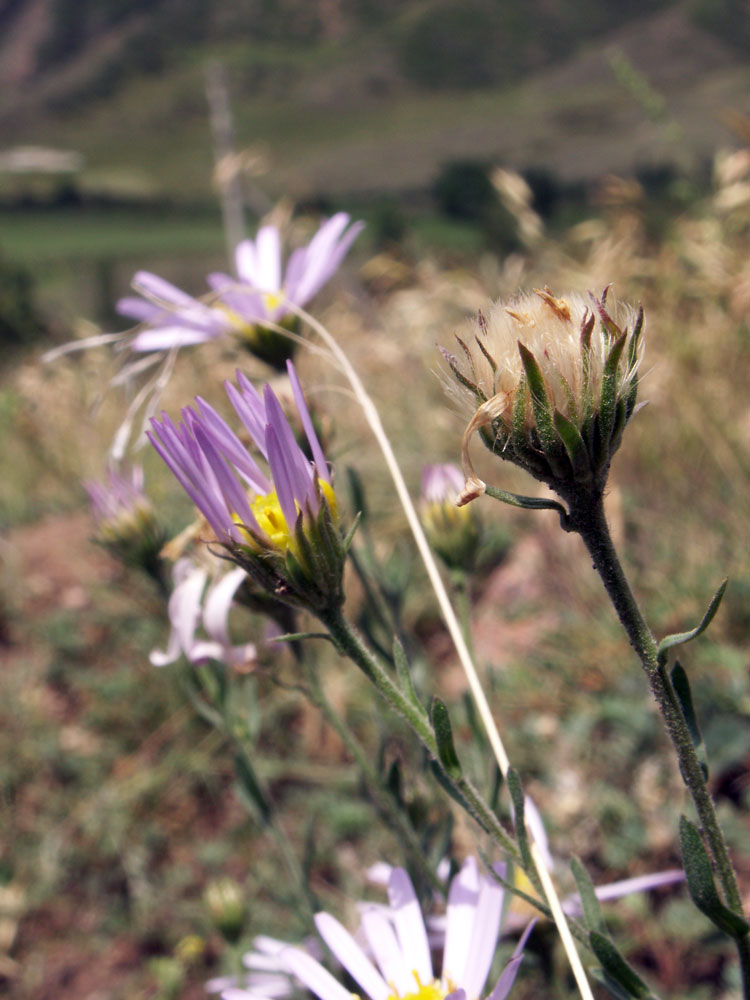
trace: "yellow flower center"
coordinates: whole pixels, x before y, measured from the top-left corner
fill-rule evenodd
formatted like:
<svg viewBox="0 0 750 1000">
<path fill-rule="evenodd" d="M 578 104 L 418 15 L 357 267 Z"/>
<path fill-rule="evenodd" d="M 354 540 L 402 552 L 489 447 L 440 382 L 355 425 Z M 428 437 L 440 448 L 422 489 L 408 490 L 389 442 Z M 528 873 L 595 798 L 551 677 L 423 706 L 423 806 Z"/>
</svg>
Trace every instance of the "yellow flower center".
<svg viewBox="0 0 750 1000">
<path fill-rule="evenodd" d="M 271 541 L 274 546 L 283 550 L 287 547 L 291 547 L 291 531 L 284 516 L 276 491 L 273 490 L 267 494 L 256 497 L 250 504 L 251 509 L 260 529 Z"/>
<path fill-rule="evenodd" d="M 298 555 L 298 549 L 292 528 L 288 525 L 280 504 L 276 490 L 256 497 L 250 503 L 250 508 L 261 532 L 269 539 L 273 546 L 282 551 L 289 549 L 293 554 Z M 330 508 L 334 521 L 337 521 L 337 499 L 330 483 L 318 478 L 318 484 Z M 243 532 L 250 546 L 257 549 L 257 543 L 249 532 Z M 236 521 L 239 528 L 244 528 L 240 521 Z M 300 508 L 298 503 L 296 507 L 299 513 Z"/>
<path fill-rule="evenodd" d="M 276 292 L 266 292 L 262 294 L 262 298 L 264 305 L 268 312 L 271 312 L 281 306 L 284 300 L 284 295 L 282 291 Z"/>
<path fill-rule="evenodd" d="M 419 979 L 415 971 L 413 974 L 418 985 L 418 989 L 401 995 L 394 993 L 388 996 L 388 1000 L 443 1000 L 453 990 L 444 988 L 440 981 L 436 980 L 427 984 L 422 984 Z"/>
</svg>

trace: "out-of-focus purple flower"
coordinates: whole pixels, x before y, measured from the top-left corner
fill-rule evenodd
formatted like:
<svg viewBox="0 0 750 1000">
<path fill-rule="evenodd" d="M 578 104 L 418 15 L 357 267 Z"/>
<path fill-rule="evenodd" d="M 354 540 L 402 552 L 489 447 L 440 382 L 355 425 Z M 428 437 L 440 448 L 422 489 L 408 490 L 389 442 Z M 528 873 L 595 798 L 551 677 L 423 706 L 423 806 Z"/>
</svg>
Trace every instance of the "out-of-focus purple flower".
<svg viewBox="0 0 750 1000">
<path fill-rule="evenodd" d="M 290 311 L 290 306 L 302 307 L 315 296 L 336 272 L 353 242 L 362 230 L 364 222 L 351 223 L 348 213 L 340 212 L 322 224 L 307 247 L 298 248 L 290 255 L 285 273 L 282 272 L 281 240 L 279 230 L 273 226 L 264 226 L 258 231 L 255 241 L 245 239 L 236 247 L 236 268 L 239 281 L 221 272 L 209 275 L 208 280 L 223 306 L 246 321 L 261 324 L 265 321 L 280 322 Z"/>
<path fill-rule="evenodd" d="M 128 565 L 140 567 L 160 580 L 159 552 L 165 540 L 164 532 L 157 523 L 153 508 L 144 491 L 143 471 L 140 466 L 123 466 L 109 465 L 104 480 L 85 480 L 84 486 L 96 527 L 96 540 Z"/>
<path fill-rule="evenodd" d="M 336 959 L 370 1000 L 385 1000 L 416 996 L 438 1000 L 475 1000 L 483 990 L 495 952 L 501 924 L 504 891 L 494 879 L 480 875 L 476 859 L 469 858 L 451 884 L 447 905 L 445 944 L 441 972 L 435 973 L 424 921 L 412 883 L 403 869 L 393 868 L 388 885 L 390 907 L 363 906 L 361 924 L 362 946 L 331 914 L 319 913 L 315 918 L 318 931 Z M 288 946 L 278 956 L 288 970 L 321 1000 L 352 1000 L 350 991 L 305 950 Z M 491 993 L 492 1000 L 504 1000 L 513 985 L 531 928 L 530 924 Z M 247 1000 L 254 995 L 247 990 L 230 988 L 222 994 L 225 1000 Z"/>
<path fill-rule="evenodd" d="M 422 482 L 421 497 L 424 504 L 443 503 L 448 502 L 454 504 L 464 486 L 464 475 L 458 467 L 449 463 L 442 464 L 429 464 L 424 466 L 422 474 Z"/>
<path fill-rule="evenodd" d="M 339 600 L 344 554 L 336 526 L 337 504 L 330 474 L 293 363 L 287 364 L 294 401 L 312 458 L 304 454 L 273 390 L 266 384 L 262 396 L 239 371 L 236 384 L 226 383 L 227 394 L 244 428 L 267 465 L 267 472 L 261 468 L 232 429 L 206 401 L 198 397 L 195 408 L 185 408 L 176 426 L 166 414 L 152 421 L 151 442 L 210 525 L 218 541 L 228 549 L 231 558 L 248 571 L 262 588 L 286 603 L 317 607 L 320 601 Z"/>
<path fill-rule="evenodd" d="M 99 530 L 106 534 L 115 529 L 116 525 L 125 520 L 137 520 L 144 512 L 152 510 L 144 491 L 143 467 L 137 466 L 118 468 L 112 464 L 108 468 L 104 480 L 86 480 L 83 485 L 88 497 L 90 508 Z"/>
<path fill-rule="evenodd" d="M 262 226 L 254 240 L 244 240 L 236 248 L 236 278 L 220 272 L 209 275 L 208 282 L 213 291 L 209 302 L 200 301 L 153 274 L 141 271 L 136 274 L 133 285 L 144 298 L 126 297 L 117 303 L 119 313 L 147 326 L 130 343 L 134 351 L 164 350 L 196 344 L 231 334 L 239 336 L 250 350 L 279 367 L 290 354 L 288 340 L 273 334 L 277 344 L 258 331 L 265 323 L 285 323 L 295 309 L 305 306 L 334 274 L 363 226 L 362 222 L 350 224 L 350 217 L 342 211 L 323 223 L 308 245 L 293 252 L 283 273 L 279 230 L 273 226 Z"/>
<path fill-rule="evenodd" d="M 266 935 L 259 935 L 253 941 L 253 949 L 242 956 L 242 963 L 247 971 L 239 977 L 233 976 L 217 977 L 206 982 L 206 990 L 210 993 L 221 993 L 223 997 L 233 990 L 241 996 L 249 994 L 256 998 L 266 998 L 276 1000 L 294 995 L 297 991 L 291 972 L 287 969 L 281 956 L 289 944 Z M 304 942 L 304 949 L 315 958 L 321 957 L 322 950 L 317 939 L 312 937 Z"/>
<path fill-rule="evenodd" d="M 119 313 L 146 326 L 131 341 L 131 349 L 139 352 L 160 351 L 192 345 L 220 338 L 232 330 L 232 322 L 226 312 L 216 306 L 209 305 L 189 295 L 159 276 L 145 271 L 138 271 L 133 278 L 133 286 L 143 297 L 128 296 L 119 300 L 116 307 Z"/>
<path fill-rule="evenodd" d="M 193 664 L 213 659 L 242 669 L 256 660 L 256 646 L 251 643 L 232 645 L 228 630 L 228 616 L 235 593 L 245 578 L 244 572 L 238 568 L 227 573 L 206 589 L 209 573 L 186 557 L 176 563 L 173 570 L 174 587 L 168 603 L 168 613 L 171 629 L 166 651 L 153 650 L 150 655 L 151 664 L 158 667 L 173 663 L 183 655 Z M 196 634 L 201 623 L 208 638 L 199 638 Z"/>
</svg>

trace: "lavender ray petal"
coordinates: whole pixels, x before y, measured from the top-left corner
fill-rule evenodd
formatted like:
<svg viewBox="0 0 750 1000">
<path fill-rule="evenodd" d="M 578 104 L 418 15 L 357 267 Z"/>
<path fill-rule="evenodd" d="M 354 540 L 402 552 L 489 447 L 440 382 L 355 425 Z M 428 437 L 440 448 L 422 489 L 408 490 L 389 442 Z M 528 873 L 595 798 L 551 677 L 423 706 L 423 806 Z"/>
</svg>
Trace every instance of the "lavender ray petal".
<svg viewBox="0 0 750 1000">
<path fill-rule="evenodd" d="M 287 368 L 295 404 L 311 449 L 317 472 L 317 476 L 330 483 L 330 475 L 327 463 L 317 436 L 314 427 L 299 380 L 296 369 L 291 360 L 287 360 Z"/>
<path fill-rule="evenodd" d="M 295 502 L 295 480 L 287 462 L 288 455 L 279 440 L 273 425 L 268 425 L 267 433 L 268 460 L 279 503 L 289 531 L 292 532 L 298 516 L 297 506 Z"/>
<path fill-rule="evenodd" d="M 279 230 L 274 226 L 264 226 L 258 232 L 256 237 L 257 289 L 264 292 L 277 293 L 281 287 L 281 250 Z"/>
<path fill-rule="evenodd" d="M 173 453 L 174 443 L 162 443 L 159 437 L 159 426 L 156 421 L 152 421 L 152 426 L 156 427 L 154 433 L 147 431 L 146 435 L 151 442 L 157 452 L 167 465 L 197 508 L 206 518 L 218 538 L 223 540 L 227 538 L 226 512 L 213 496 L 207 491 L 203 483 L 196 485 L 182 466 L 183 457 Z"/>
<path fill-rule="evenodd" d="M 164 279 L 150 272 L 144 271 L 138 271 L 134 276 L 131 284 L 138 291 L 167 303 L 180 306 L 192 306 L 197 301 L 191 296 Z"/>
<path fill-rule="evenodd" d="M 401 868 L 395 868 L 389 881 L 388 894 L 397 934 L 403 953 L 409 957 L 413 968 L 422 982 L 426 983 L 433 980 L 432 964 L 427 936 L 417 897 L 412 884 L 405 870 Z"/>
<path fill-rule="evenodd" d="M 476 908 L 479 897 L 479 877 L 478 866 L 475 858 L 469 856 L 464 863 L 460 871 L 451 882 L 446 913 L 445 948 L 442 968 L 444 977 L 448 977 L 454 982 L 463 982 L 469 956 L 475 920 Z"/>
<path fill-rule="evenodd" d="M 236 246 L 235 257 L 236 270 L 239 278 L 253 286 L 257 286 L 257 261 L 255 243 L 251 240 L 247 239 L 242 241 Z"/>
<path fill-rule="evenodd" d="M 201 397 L 195 397 L 200 408 L 204 430 L 208 433 L 215 446 L 234 466 L 243 476 L 250 486 L 258 493 L 268 493 L 273 486 L 249 454 L 245 447 L 237 436 L 214 409 Z"/>
<path fill-rule="evenodd" d="M 281 953 L 284 964 L 297 978 L 321 1000 L 352 1000 L 351 994 L 340 984 L 314 959 L 299 949 L 293 948 L 286 948 Z"/>
<path fill-rule="evenodd" d="M 374 1000 L 387 1000 L 391 992 L 386 982 L 376 970 L 349 932 L 333 917 L 327 913 L 318 913 L 315 917 L 315 922 L 319 932 L 333 954 L 359 985 Z"/>
<path fill-rule="evenodd" d="M 490 969 L 496 946 L 501 924 L 504 890 L 499 884 L 489 877 L 483 877 L 480 882 L 479 896 L 474 916 L 474 928 L 469 952 L 463 977 L 461 981 L 469 996 L 476 997 L 480 995 Z"/>
<path fill-rule="evenodd" d="M 371 906 L 366 906 L 362 913 L 361 920 L 362 929 L 383 977 L 388 983 L 392 983 L 398 995 L 402 996 L 414 990 L 415 982 L 407 960 L 402 953 L 392 925 L 386 914 L 388 909 Z"/>
<path fill-rule="evenodd" d="M 241 421 L 251 436 L 252 440 L 263 456 L 267 461 L 267 451 L 265 441 L 265 428 L 267 421 L 266 410 L 262 399 L 256 389 L 241 372 L 237 370 L 238 390 L 229 380 L 225 381 L 225 389 L 230 400 Z"/>
<path fill-rule="evenodd" d="M 136 352 L 159 351 L 166 350 L 176 347 L 183 347 L 205 342 L 217 338 L 212 334 L 206 331 L 192 330 L 186 327 L 170 326 L 158 329 L 140 331 L 130 343 L 130 349 Z"/>
<path fill-rule="evenodd" d="M 214 446 L 209 434 L 205 430 L 201 424 L 196 422 L 193 432 L 203 454 L 215 477 L 220 491 L 227 506 L 227 517 L 230 523 L 234 520 L 231 514 L 236 514 L 243 523 L 256 528 L 257 524 L 250 507 L 245 492 L 240 485 L 236 477 L 230 469 L 225 460 Z"/>
<path fill-rule="evenodd" d="M 276 396 L 267 384 L 264 388 L 264 401 L 268 425 L 273 426 L 282 447 L 295 491 L 295 496 L 301 507 L 314 496 L 313 483 L 313 468 L 297 443 L 290 425 Z M 268 428 L 266 428 L 266 440 L 268 435 Z M 269 465 L 271 463 L 269 450 Z"/>
<path fill-rule="evenodd" d="M 236 592 L 245 578 L 245 572 L 240 567 L 229 572 L 211 587 L 206 597 L 203 612 L 203 626 L 210 637 L 225 648 L 229 648 L 231 644 L 228 628 L 228 619 L 230 608 Z"/>
</svg>

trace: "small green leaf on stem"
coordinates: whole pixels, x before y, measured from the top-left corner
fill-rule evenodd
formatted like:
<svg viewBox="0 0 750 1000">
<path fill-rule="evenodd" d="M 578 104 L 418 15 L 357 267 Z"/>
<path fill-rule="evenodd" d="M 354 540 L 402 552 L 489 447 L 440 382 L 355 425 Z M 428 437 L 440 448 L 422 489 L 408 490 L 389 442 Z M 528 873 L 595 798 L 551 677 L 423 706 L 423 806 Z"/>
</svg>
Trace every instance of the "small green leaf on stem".
<svg viewBox="0 0 750 1000">
<path fill-rule="evenodd" d="M 708 768 L 706 764 L 702 737 L 695 712 L 688 678 L 685 670 L 679 662 L 675 663 L 670 675 L 672 685 L 679 702 L 694 747 L 699 754 L 701 767 L 704 773 L 704 778 L 708 779 Z"/>
<path fill-rule="evenodd" d="M 658 655 L 661 662 L 665 661 L 667 651 L 671 648 L 688 642 L 696 638 L 704 632 L 713 619 L 720 605 L 728 584 L 728 579 L 725 579 L 715 593 L 703 618 L 697 627 L 689 631 L 668 635 L 658 643 Z"/>
<path fill-rule="evenodd" d="M 690 895 L 697 908 L 716 926 L 729 936 L 737 940 L 745 936 L 750 930 L 750 924 L 740 915 L 729 909 L 721 900 L 715 885 L 710 861 L 699 831 L 695 825 L 683 815 L 680 820 L 680 839 L 682 858 Z"/>
<path fill-rule="evenodd" d="M 525 799 L 520 777 L 515 769 L 511 767 L 506 774 L 506 779 L 511 797 L 514 813 L 514 822 L 516 839 L 525 869 L 531 872 L 535 872 L 535 864 L 531 852 L 529 840 L 525 822 Z"/>
<path fill-rule="evenodd" d="M 631 1000 L 632 994 L 623 987 L 602 968 L 594 967 L 588 970 L 592 978 L 605 988 L 612 997 L 616 1000 Z"/>
<path fill-rule="evenodd" d="M 512 506 L 528 509 L 537 510 L 549 509 L 558 512 L 563 519 L 567 518 L 567 512 L 561 504 L 555 501 L 545 499 L 514 494 L 488 485 L 485 491 L 486 495 Z"/>
<path fill-rule="evenodd" d="M 578 857 L 573 857 L 570 864 L 571 871 L 574 877 L 580 898 L 584 921 L 587 930 L 592 931 L 604 932 L 604 925 L 598 900 L 596 896 L 594 885 L 587 871 Z"/>
<path fill-rule="evenodd" d="M 460 780 L 462 776 L 462 769 L 453 742 L 452 729 L 447 708 L 444 702 L 437 697 L 433 697 L 431 709 L 431 719 L 436 741 L 439 761 L 448 777 L 454 781 Z"/>
<path fill-rule="evenodd" d="M 244 754 L 239 752 L 235 754 L 234 760 L 238 791 L 245 803 L 258 813 L 262 821 L 266 825 L 270 824 L 272 816 L 272 807 L 263 790 L 248 757 Z"/>
<path fill-rule="evenodd" d="M 424 707 L 420 701 L 414 688 L 409 665 L 403 646 L 398 638 L 394 637 L 393 648 L 393 657 L 396 667 L 399 685 L 403 694 L 407 696 L 411 703 L 426 717 L 426 712 Z"/>
<path fill-rule="evenodd" d="M 598 931 L 590 931 L 589 938 L 592 950 L 608 975 L 625 990 L 627 994 L 640 1000 L 649 1000 L 653 995 L 647 985 L 635 972 L 624 959 L 619 951 L 610 939 Z"/>
</svg>

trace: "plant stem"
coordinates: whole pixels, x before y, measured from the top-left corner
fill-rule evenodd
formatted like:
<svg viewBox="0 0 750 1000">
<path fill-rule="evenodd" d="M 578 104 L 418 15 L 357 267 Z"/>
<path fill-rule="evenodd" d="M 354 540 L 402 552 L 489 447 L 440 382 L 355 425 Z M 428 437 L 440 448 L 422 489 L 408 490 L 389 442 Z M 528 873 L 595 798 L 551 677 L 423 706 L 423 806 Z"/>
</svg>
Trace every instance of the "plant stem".
<svg viewBox="0 0 750 1000">
<path fill-rule="evenodd" d="M 726 904 L 738 914 L 745 917 L 737 878 L 696 751 L 679 702 L 664 663 L 659 659 L 657 642 L 636 601 L 622 567 L 607 524 L 602 495 L 577 494 L 567 498 L 570 509 L 566 527 L 580 535 L 591 556 L 621 623 L 642 665 L 676 753 L 682 778 L 692 797 L 723 891 Z M 742 973 L 744 996 L 750 999 L 750 934 L 736 941 Z"/>
<path fill-rule="evenodd" d="M 327 697 L 314 669 L 305 663 L 308 680 L 310 700 L 321 712 L 325 720 L 334 730 L 352 755 L 371 794 L 377 810 L 387 817 L 393 828 L 412 860 L 419 868 L 423 876 L 433 889 L 440 893 L 444 892 L 444 886 L 424 857 L 424 851 L 414 829 L 405 817 L 367 758 L 360 743 L 343 718 L 333 707 Z"/>
<path fill-rule="evenodd" d="M 405 695 L 362 641 L 353 626 L 345 618 L 340 609 L 334 609 L 320 616 L 337 647 L 361 669 L 395 711 L 406 721 L 435 762 L 440 766 L 436 739 L 425 710 Z M 480 794 L 465 777 L 452 778 L 441 768 L 443 777 L 466 807 L 507 856 L 517 864 L 521 863 L 519 852 L 510 835 L 506 832 L 489 806 L 485 803 Z"/>
</svg>

